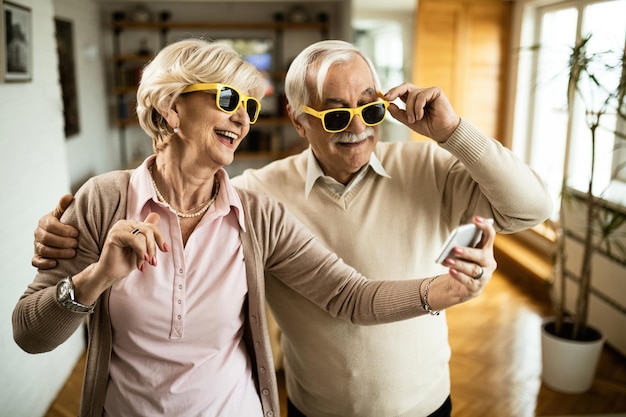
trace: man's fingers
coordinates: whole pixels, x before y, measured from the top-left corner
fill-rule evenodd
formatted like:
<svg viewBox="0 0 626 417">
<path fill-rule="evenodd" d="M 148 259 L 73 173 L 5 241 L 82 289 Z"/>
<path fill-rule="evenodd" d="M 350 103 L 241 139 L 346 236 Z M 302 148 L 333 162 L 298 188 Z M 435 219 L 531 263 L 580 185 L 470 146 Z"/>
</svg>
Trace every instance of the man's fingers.
<svg viewBox="0 0 626 417">
<path fill-rule="evenodd" d="M 61 249 L 65 249 L 76 248 L 78 245 L 78 240 L 74 237 L 76 229 L 70 226 L 64 226 L 69 229 L 58 229 L 52 228 L 44 229 L 40 227 L 37 228 L 34 235 L 35 239 L 35 246 L 43 245 Z"/>
<path fill-rule="evenodd" d="M 62 215 L 69 205 L 73 200 L 73 195 L 71 194 L 64 194 L 60 199 L 58 204 L 55 208 L 51 213 L 52 215 L 58 219 L 60 219 Z"/>
<path fill-rule="evenodd" d="M 59 259 L 68 259 L 72 258 L 76 256 L 76 250 L 72 248 L 57 248 L 40 244 L 35 244 L 35 255 L 38 255 L 44 258 Z"/>
<path fill-rule="evenodd" d="M 64 224 L 59 220 L 65 209 L 61 203 L 50 214 L 46 215 L 39 220 L 37 229 L 35 231 L 35 240 L 44 244 L 60 247 L 76 247 L 76 239 L 70 239 L 74 242 L 68 241 L 61 242 L 58 238 L 74 238 L 78 237 L 78 231 L 72 226 Z M 73 197 L 70 195 L 66 195 L 66 196 Z"/>
<path fill-rule="evenodd" d="M 32 266 L 36 267 L 36 268 L 44 270 L 49 269 L 55 268 L 57 264 L 56 260 L 44 258 L 39 255 L 35 254 L 32 258 L 31 262 Z"/>
<path fill-rule="evenodd" d="M 59 220 L 67 208 L 73 200 L 72 194 L 65 194 L 60 199 L 58 204 L 54 210 L 40 219 L 34 233 L 34 255 L 31 260 L 31 264 L 40 269 L 48 269 L 53 268 L 57 265 L 56 258 L 65 259 L 74 257 L 76 253 L 75 249 L 78 245 L 77 237 L 79 233 L 74 227 L 62 224 Z"/>
<path fill-rule="evenodd" d="M 407 118 L 406 111 L 398 107 L 395 103 L 391 103 L 388 109 L 389 112 L 392 116 L 394 118 L 400 122 L 406 125 L 410 124 L 409 123 Z"/>
</svg>

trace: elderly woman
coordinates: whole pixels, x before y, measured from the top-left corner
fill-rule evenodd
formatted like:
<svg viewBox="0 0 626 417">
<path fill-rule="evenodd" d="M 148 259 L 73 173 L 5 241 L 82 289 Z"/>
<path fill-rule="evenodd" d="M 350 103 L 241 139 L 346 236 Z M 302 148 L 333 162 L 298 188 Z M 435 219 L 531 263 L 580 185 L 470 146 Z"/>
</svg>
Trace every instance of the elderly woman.
<svg viewBox="0 0 626 417">
<path fill-rule="evenodd" d="M 321 245 L 315 237 L 286 212 L 283 206 L 264 196 L 233 188 L 223 166 L 231 163 L 236 149 L 258 117 L 264 82 L 262 75 L 228 46 L 200 40 L 184 40 L 165 47 L 144 70 L 138 93 L 137 111 L 142 128 L 153 138 L 154 153 L 136 170 L 114 172 L 92 178 L 81 189 L 62 219 L 81 232 L 76 258 L 59 261 L 55 268 L 40 272 L 19 301 L 13 314 L 14 338 L 23 349 L 33 353 L 49 351 L 64 343 L 89 316 L 89 347 L 80 416 L 270 416 L 279 414 L 277 389 L 265 318 L 264 274 L 267 270 L 331 315 L 360 324 L 377 324 L 426 314 L 430 278 L 401 281 L 368 281 Z M 455 301 L 476 296 L 490 278 L 496 266 L 492 252 L 495 231 L 486 222 L 476 222 L 484 234 L 482 249 L 464 248 L 455 266 Z M 479 270 L 483 278 L 472 280 Z"/>
</svg>

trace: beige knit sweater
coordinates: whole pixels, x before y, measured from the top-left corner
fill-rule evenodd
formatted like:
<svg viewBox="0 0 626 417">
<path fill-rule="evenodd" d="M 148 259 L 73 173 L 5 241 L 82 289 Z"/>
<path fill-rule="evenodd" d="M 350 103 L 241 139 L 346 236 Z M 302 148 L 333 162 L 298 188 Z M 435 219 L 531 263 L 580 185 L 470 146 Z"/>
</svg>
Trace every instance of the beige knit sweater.
<svg viewBox="0 0 626 417">
<path fill-rule="evenodd" d="M 371 279 L 384 280 L 390 277 L 427 277 L 446 271 L 434 262 L 449 232 L 457 225 L 469 222 L 474 214 L 495 219 L 495 229 L 506 234 L 538 224 L 551 213 L 551 201 L 542 180 L 500 143 L 483 135 L 467 122 L 463 120 L 454 135 L 441 147 L 433 142 L 378 143 L 376 155 L 391 178 L 382 177 L 370 170 L 364 179 L 342 198 L 319 179 L 306 199 L 307 152 L 275 162 L 259 170 L 249 170 L 232 182 L 238 186 L 265 193 L 281 202 L 347 263 L 354 266 Z M 360 327 L 330 317 L 271 274 L 267 281 L 268 302 L 282 331 L 282 344 L 288 395 L 299 410 L 312 417 L 422 417 L 436 410 L 450 393 L 448 330 L 445 315 L 423 317 L 382 326 Z M 476 320 L 489 320 L 476 310 Z"/>
</svg>

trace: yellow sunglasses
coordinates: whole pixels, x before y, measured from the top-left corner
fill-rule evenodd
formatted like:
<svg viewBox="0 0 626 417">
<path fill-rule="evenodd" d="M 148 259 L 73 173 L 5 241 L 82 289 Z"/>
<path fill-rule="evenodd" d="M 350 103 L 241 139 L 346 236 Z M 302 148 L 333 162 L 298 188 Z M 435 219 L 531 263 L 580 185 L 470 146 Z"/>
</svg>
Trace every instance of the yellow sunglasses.
<svg viewBox="0 0 626 417">
<path fill-rule="evenodd" d="M 181 93 L 186 93 L 198 91 L 212 90 L 216 90 L 216 104 L 219 109 L 224 112 L 230 114 L 234 113 L 239 107 L 242 102 L 250 120 L 250 124 L 254 124 L 257 120 L 261 109 L 261 104 L 259 100 L 253 97 L 243 95 L 235 88 L 226 84 L 216 83 L 199 83 L 190 85 L 183 89 Z"/>
<path fill-rule="evenodd" d="M 313 116 L 321 120 L 324 130 L 330 133 L 337 133 L 347 129 L 355 115 L 359 115 L 366 126 L 374 126 L 382 123 L 385 117 L 389 102 L 381 99 L 381 100 L 364 105 L 356 108 L 339 108 L 319 111 L 307 106 L 301 106 L 301 110 L 305 113 Z M 383 95 L 379 92 L 379 96 Z"/>
</svg>

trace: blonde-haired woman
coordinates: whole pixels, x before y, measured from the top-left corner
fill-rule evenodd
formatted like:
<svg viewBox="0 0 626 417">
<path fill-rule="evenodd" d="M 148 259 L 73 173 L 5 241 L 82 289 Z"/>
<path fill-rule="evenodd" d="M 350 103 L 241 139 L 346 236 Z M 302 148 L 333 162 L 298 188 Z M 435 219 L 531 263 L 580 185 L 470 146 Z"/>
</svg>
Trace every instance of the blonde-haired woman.
<svg viewBox="0 0 626 417">
<path fill-rule="evenodd" d="M 278 394 L 265 317 L 264 276 L 268 272 L 330 314 L 360 324 L 373 324 L 405 319 L 425 314 L 419 288 L 424 279 L 400 281 L 369 281 L 322 246 L 315 237 L 288 214 L 283 206 L 262 195 L 233 188 L 223 166 L 231 163 L 236 149 L 258 117 L 264 82 L 262 75 L 228 46 L 201 40 L 184 40 L 165 47 L 144 70 L 139 90 L 137 112 L 141 126 L 153 140 L 155 153 L 135 170 L 114 172 L 94 177 L 81 188 L 62 220 L 80 231 L 76 258 L 58 261 L 56 268 L 40 271 L 18 302 L 13 315 L 14 339 L 26 351 L 36 353 L 52 350 L 69 338 L 89 316 L 89 345 L 80 416 L 279 416 Z M 484 248 L 467 251 L 466 261 L 457 266 L 469 274 L 479 261 L 484 266 L 482 282 L 465 281 L 459 297 L 476 296 L 495 269 L 492 251 L 495 232 L 487 223 L 478 226 L 485 232 Z"/>
</svg>

